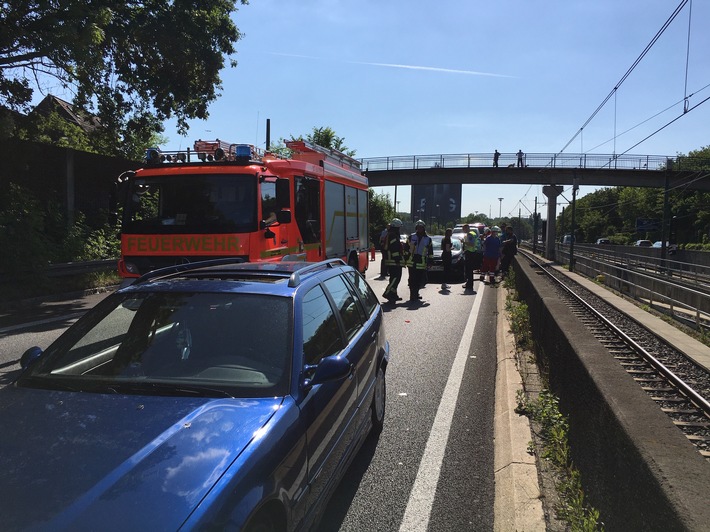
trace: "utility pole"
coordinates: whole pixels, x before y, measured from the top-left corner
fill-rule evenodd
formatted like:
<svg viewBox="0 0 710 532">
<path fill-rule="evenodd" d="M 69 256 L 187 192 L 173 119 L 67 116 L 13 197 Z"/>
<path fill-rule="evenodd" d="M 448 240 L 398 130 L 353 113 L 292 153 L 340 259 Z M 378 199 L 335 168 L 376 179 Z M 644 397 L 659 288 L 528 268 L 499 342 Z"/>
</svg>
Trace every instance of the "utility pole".
<svg viewBox="0 0 710 532">
<path fill-rule="evenodd" d="M 537 204 L 538 199 L 536 195 L 534 204 L 533 225 L 533 253 L 535 254 L 537 250 L 537 235 L 538 227 Z"/>
<path fill-rule="evenodd" d="M 578 179 L 575 177 L 573 180 L 572 209 L 571 222 L 571 236 L 569 262 L 569 271 L 572 272 L 574 271 L 574 244 L 576 239 L 575 236 L 576 231 L 575 224 L 575 211 L 576 197 L 577 191 L 579 187 L 578 183 Z"/>
<path fill-rule="evenodd" d="M 500 222 L 502 210 L 502 202 L 504 198 L 498 198 L 499 202 L 499 224 Z"/>
</svg>

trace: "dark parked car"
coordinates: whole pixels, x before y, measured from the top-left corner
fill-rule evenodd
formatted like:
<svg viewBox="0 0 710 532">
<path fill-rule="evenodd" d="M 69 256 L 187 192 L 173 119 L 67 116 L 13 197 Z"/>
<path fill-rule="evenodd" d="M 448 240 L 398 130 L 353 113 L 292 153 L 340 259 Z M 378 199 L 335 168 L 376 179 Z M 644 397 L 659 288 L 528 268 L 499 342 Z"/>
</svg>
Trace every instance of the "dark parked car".
<svg viewBox="0 0 710 532">
<path fill-rule="evenodd" d="M 461 239 L 456 236 L 452 236 L 452 267 L 455 276 L 459 279 L 463 279 L 464 275 L 464 258 L 463 247 Z M 443 275 L 442 242 L 443 236 L 439 235 L 432 235 L 433 258 L 429 266 L 428 271 L 429 276 L 439 274 Z"/>
<path fill-rule="evenodd" d="M 291 530 L 311 527 L 368 434 L 382 429 L 385 412 L 385 374 L 390 354 L 378 300 L 361 275 L 341 261 L 246 264 L 217 260 L 157 270 L 107 298 L 84 316 L 45 350 L 31 348 L 21 358 L 23 371 L 16 382 L 0 390 L 0 497 L 4 500 L 2 522 L 5 530 Z"/>
<path fill-rule="evenodd" d="M 596 242 L 597 245 L 610 245 L 611 243 L 610 239 L 606 238 L 598 238 Z"/>
</svg>

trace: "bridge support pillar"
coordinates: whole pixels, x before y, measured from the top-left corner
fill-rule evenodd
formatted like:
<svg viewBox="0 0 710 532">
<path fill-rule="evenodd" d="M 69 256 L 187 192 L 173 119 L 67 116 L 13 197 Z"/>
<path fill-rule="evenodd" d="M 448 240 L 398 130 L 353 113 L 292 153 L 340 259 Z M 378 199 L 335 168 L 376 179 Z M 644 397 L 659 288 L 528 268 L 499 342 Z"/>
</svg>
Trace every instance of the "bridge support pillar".
<svg viewBox="0 0 710 532">
<path fill-rule="evenodd" d="M 556 210 L 557 204 L 556 199 L 563 191 L 563 187 L 558 185 L 547 185 L 542 187 L 543 192 L 548 199 L 547 204 L 547 218 L 545 244 L 545 257 L 551 260 L 555 260 L 556 234 Z"/>
</svg>

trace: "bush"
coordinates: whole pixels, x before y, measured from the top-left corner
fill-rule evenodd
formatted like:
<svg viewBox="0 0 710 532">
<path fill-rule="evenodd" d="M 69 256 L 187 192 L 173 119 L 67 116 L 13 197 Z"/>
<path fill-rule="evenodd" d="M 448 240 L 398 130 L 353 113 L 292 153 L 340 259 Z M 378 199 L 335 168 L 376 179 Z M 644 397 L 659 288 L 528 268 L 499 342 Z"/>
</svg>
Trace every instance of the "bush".
<svg viewBox="0 0 710 532">
<path fill-rule="evenodd" d="M 0 250 L 0 271 L 8 273 L 31 274 L 43 271 L 51 259 L 51 246 L 46 234 L 45 227 L 44 211 L 39 202 L 29 191 L 14 183 L 10 183 L 0 191 Z"/>
<path fill-rule="evenodd" d="M 69 224 L 61 206 L 54 201 L 44 205 L 28 190 L 10 181 L 0 192 L 0 247 L 3 251 L 0 255 L 0 271 L 15 277 L 45 272 L 48 263 L 57 263 L 109 259 L 118 257 L 120 251 L 119 228 L 106 222 L 98 227 L 88 226 L 84 213 L 76 212 L 74 224 Z"/>
</svg>

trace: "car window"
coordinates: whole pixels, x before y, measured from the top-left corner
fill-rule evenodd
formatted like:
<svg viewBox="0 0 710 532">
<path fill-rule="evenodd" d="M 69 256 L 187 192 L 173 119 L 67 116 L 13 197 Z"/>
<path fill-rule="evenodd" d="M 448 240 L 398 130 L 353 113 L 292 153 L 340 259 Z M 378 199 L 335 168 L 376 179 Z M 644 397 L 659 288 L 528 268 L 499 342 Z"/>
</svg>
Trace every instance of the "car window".
<svg viewBox="0 0 710 532">
<path fill-rule="evenodd" d="M 316 286 L 305 295 L 302 302 L 303 342 L 303 351 L 306 364 L 315 365 L 324 357 L 330 356 L 338 353 L 343 348 L 338 323 L 332 308 L 321 286 Z"/>
<path fill-rule="evenodd" d="M 44 387 L 50 387 L 62 380 L 69 382 L 72 389 L 103 392 L 101 387 L 120 392 L 123 388 L 134 393 L 153 393 L 158 389 L 153 385 L 159 381 L 161 395 L 184 392 L 191 385 L 220 390 L 233 396 L 249 397 L 283 395 L 287 393 L 291 366 L 291 298 L 248 294 L 157 292 L 112 297 L 113 305 L 103 305 L 87 315 L 87 319 L 78 323 L 29 370 L 27 378 Z M 170 383 L 176 383 L 171 391 Z"/>
<path fill-rule="evenodd" d="M 356 292 L 359 294 L 362 303 L 368 316 L 372 315 L 378 306 L 378 301 L 376 296 L 363 277 L 358 273 L 354 271 L 350 271 L 345 274 L 355 288 Z"/>
<path fill-rule="evenodd" d="M 344 326 L 346 337 L 349 340 L 359 331 L 363 323 L 363 318 L 362 311 L 358 303 L 358 299 L 341 275 L 323 281 L 334 301 Z"/>
</svg>

